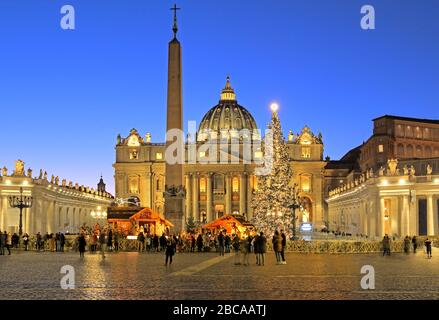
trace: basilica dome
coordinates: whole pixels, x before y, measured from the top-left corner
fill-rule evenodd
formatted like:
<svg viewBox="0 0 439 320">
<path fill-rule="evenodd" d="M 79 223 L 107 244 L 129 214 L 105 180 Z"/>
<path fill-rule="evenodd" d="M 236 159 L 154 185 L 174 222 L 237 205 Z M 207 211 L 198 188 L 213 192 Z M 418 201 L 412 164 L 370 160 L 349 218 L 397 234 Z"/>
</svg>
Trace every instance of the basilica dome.
<svg viewBox="0 0 439 320">
<path fill-rule="evenodd" d="M 253 117 L 247 109 L 237 103 L 235 93 L 230 84 L 230 78 L 227 77 L 226 85 L 221 94 L 219 104 L 210 109 L 205 115 L 202 120 L 199 127 L 199 135 L 203 136 L 210 132 L 215 133 L 219 135 L 221 131 L 228 130 L 237 130 L 248 129 L 251 133 L 258 128 Z"/>
</svg>

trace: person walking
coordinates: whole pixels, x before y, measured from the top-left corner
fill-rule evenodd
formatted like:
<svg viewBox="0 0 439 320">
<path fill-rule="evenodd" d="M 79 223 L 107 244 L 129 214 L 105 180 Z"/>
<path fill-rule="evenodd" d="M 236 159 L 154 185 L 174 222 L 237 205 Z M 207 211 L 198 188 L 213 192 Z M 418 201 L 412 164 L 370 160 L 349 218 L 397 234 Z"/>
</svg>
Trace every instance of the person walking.
<svg viewBox="0 0 439 320">
<path fill-rule="evenodd" d="M 100 247 L 102 258 L 103 259 L 105 259 L 106 258 L 105 253 L 107 240 L 106 237 L 106 232 L 103 230 L 102 230 L 99 236 L 99 241 Z"/>
<path fill-rule="evenodd" d="M 243 264 L 244 266 L 248 266 L 249 264 L 249 255 L 251 251 L 251 238 L 252 237 L 248 236 L 244 238 L 240 246 L 243 254 Z"/>
<path fill-rule="evenodd" d="M 198 252 L 202 252 L 203 246 L 203 239 L 201 234 L 199 234 L 197 238 L 197 244 Z"/>
<path fill-rule="evenodd" d="M 282 239 L 281 246 L 282 244 L 281 257 L 281 264 L 286 264 L 285 254 L 286 246 L 286 236 L 283 230 L 281 230 L 281 235 Z"/>
<path fill-rule="evenodd" d="M 60 234 L 58 231 L 55 235 L 55 236 L 56 252 L 60 252 Z"/>
<path fill-rule="evenodd" d="M 404 251 L 407 255 L 409 253 L 410 249 L 410 241 L 411 243 L 409 236 L 407 235 L 404 239 Z"/>
<path fill-rule="evenodd" d="M 427 258 L 432 258 L 432 241 L 427 238 L 426 239 L 424 242 L 424 244 L 426 248 Z"/>
<path fill-rule="evenodd" d="M 51 252 L 55 252 L 56 248 L 56 244 L 55 237 L 53 233 L 51 233 L 50 236 L 49 244 L 50 250 Z"/>
<path fill-rule="evenodd" d="M 5 241 L 3 232 L 0 229 L 0 255 L 4 255 Z"/>
<path fill-rule="evenodd" d="M 173 260 L 173 256 L 174 256 L 176 248 L 176 245 L 173 239 L 173 237 L 169 237 L 169 239 L 167 239 L 166 244 L 164 249 L 166 257 L 165 260 L 165 266 L 167 266 L 169 261 L 169 265 L 171 265 Z"/>
<path fill-rule="evenodd" d="M 26 232 L 23 236 L 23 238 L 24 250 L 27 251 L 29 250 L 29 236 Z"/>
<path fill-rule="evenodd" d="M 42 238 L 40 233 L 39 231 L 36 235 L 36 240 L 35 245 L 37 250 L 40 251 L 41 249 L 42 244 L 41 246 Z"/>
<path fill-rule="evenodd" d="M 83 232 L 82 231 L 78 239 L 78 248 L 80 255 L 81 259 L 82 257 L 83 259 L 85 251 L 86 247 L 86 241 L 85 236 Z"/>
<path fill-rule="evenodd" d="M 112 252 L 113 248 L 113 233 L 112 229 L 109 229 L 107 236 L 107 248 L 109 252 Z"/>
<path fill-rule="evenodd" d="M 191 243 L 190 252 L 193 253 L 195 252 L 196 242 L 195 236 L 193 235 L 191 235 L 190 238 Z"/>
<path fill-rule="evenodd" d="M 276 258 L 276 264 L 280 265 L 281 263 L 282 265 L 282 259 L 281 255 L 282 247 L 282 238 L 279 232 L 279 231 L 276 230 L 272 240 L 273 248 Z"/>
<path fill-rule="evenodd" d="M 256 259 L 256 265 L 261 266 L 260 261 L 259 250 L 260 252 L 259 243 L 259 236 L 257 233 L 256 235 L 253 239 L 253 246 L 254 252 Z"/>
<path fill-rule="evenodd" d="M 390 250 L 390 239 L 388 235 L 386 233 L 385 235 L 382 242 L 383 248 L 383 256 L 387 254 L 389 257 L 391 253 Z"/>
<path fill-rule="evenodd" d="M 222 232 L 222 230 L 218 236 L 218 244 L 219 254 L 220 256 L 224 256 L 224 251 L 225 241 L 224 236 Z"/>
<path fill-rule="evenodd" d="M 258 258 L 259 264 L 260 266 L 264 266 L 265 262 L 265 254 L 267 250 L 267 240 L 263 232 L 260 232 L 259 236 L 257 238 L 258 256 L 260 257 Z"/>
<path fill-rule="evenodd" d="M 6 248 L 8 251 L 8 255 L 11 255 L 11 253 L 10 249 L 12 245 L 12 236 L 10 232 L 8 234 L 7 232 L 6 241 Z M 5 232 L 6 234 L 6 231 Z"/>
<path fill-rule="evenodd" d="M 225 240 L 225 253 L 229 253 L 231 252 L 230 248 L 231 244 L 231 237 L 227 234 L 226 233 Z"/>
<path fill-rule="evenodd" d="M 119 250 L 119 232 L 116 230 L 114 233 L 113 237 L 114 243 L 114 251 L 118 252 Z"/>
<path fill-rule="evenodd" d="M 417 248 L 418 244 L 417 246 L 417 240 L 416 236 L 413 236 L 412 239 L 413 252 L 416 253 Z"/>
<path fill-rule="evenodd" d="M 63 252 L 64 252 L 65 241 L 65 237 L 64 233 L 60 233 L 60 251 Z"/>
<path fill-rule="evenodd" d="M 137 239 L 138 241 L 138 252 L 143 252 L 144 248 L 143 249 L 144 243 L 144 236 L 143 232 L 140 232 L 138 235 Z"/>
<path fill-rule="evenodd" d="M 234 260 L 234 264 L 236 265 L 240 265 L 240 239 L 238 235 L 233 235 L 232 244 L 233 249 L 235 254 Z"/>
</svg>

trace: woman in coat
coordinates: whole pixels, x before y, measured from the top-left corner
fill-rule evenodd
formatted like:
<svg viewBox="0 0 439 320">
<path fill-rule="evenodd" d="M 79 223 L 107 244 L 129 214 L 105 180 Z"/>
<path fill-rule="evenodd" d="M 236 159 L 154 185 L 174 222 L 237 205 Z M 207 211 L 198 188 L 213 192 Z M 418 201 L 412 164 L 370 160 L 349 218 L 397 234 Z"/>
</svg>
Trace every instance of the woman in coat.
<svg viewBox="0 0 439 320">
<path fill-rule="evenodd" d="M 171 237 L 167 240 L 166 245 L 165 251 L 166 257 L 165 262 L 165 266 L 167 266 L 169 260 L 169 265 L 173 264 L 172 263 L 172 258 L 175 253 L 176 245 L 172 237 Z"/>
<path fill-rule="evenodd" d="M 256 244 L 258 248 L 258 257 L 259 264 L 260 266 L 264 266 L 265 260 L 265 254 L 267 250 L 267 240 L 263 232 L 260 232 L 260 234 L 257 238 L 257 242 Z"/>
<path fill-rule="evenodd" d="M 84 257 L 85 250 L 86 246 L 86 241 L 85 237 L 83 233 L 80 234 L 78 241 L 78 248 L 80 255 L 80 257 Z"/>
<path fill-rule="evenodd" d="M 272 241 L 273 245 L 273 249 L 275 253 L 277 264 L 282 264 L 282 259 L 281 255 L 282 251 L 282 237 L 278 231 L 276 230 Z"/>
<path fill-rule="evenodd" d="M 6 241 L 6 248 L 8 251 L 8 255 L 11 255 L 11 253 L 10 249 L 12 245 L 12 236 L 10 232 L 8 234 L 7 232 Z"/>
</svg>

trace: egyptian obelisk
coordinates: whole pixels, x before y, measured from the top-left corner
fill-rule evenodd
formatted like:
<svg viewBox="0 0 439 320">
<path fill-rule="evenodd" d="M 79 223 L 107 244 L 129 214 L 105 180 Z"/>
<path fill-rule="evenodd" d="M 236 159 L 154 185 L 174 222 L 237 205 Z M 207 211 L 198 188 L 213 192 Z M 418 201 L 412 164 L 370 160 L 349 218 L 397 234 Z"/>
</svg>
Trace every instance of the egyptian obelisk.
<svg viewBox="0 0 439 320">
<path fill-rule="evenodd" d="M 184 137 L 183 130 L 182 88 L 182 51 L 180 43 L 177 38 L 178 27 L 177 26 L 177 17 L 176 13 L 179 9 L 175 4 L 173 9 L 174 13 L 174 22 L 173 29 L 174 37 L 169 44 L 168 71 L 167 113 L 167 137 L 166 146 L 167 148 L 175 142 L 176 138 L 170 140 L 168 136 L 170 130 L 180 129 L 181 133 L 180 139 Z M 179 232 L 183 230 L 184 210 L 184 205 L 185 191 L 183 185 L 183 163 L 170 163 L 166 158 L 166 173 L 165 180 L 166 184 L 164 196 L 165 198 L 165 217 L 174 224 L 173 232 Z"/>
</svg>

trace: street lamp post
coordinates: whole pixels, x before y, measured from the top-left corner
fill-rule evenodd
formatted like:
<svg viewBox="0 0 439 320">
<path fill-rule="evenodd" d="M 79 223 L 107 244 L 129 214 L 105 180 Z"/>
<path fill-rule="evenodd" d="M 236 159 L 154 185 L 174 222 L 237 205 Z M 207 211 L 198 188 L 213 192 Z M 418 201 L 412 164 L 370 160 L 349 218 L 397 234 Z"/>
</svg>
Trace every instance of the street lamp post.
<svg viewBox="0 0 439 320">
<path fill-rule="evenodd" d="M 21 242 L 21 240 L 23 232 L 22 227 L 22 213 L 23 209 L 31 208 L 33 203 L 33 197 L 31 196 L 23 196 L 23 189 L 24 188 L 20 187 L 20 196 L 8 196 L 9 204 L 12 208 L 17 208 L 20 210 L 19 223 L 19 238 Z"/>
</svg>

